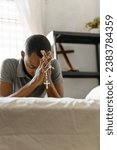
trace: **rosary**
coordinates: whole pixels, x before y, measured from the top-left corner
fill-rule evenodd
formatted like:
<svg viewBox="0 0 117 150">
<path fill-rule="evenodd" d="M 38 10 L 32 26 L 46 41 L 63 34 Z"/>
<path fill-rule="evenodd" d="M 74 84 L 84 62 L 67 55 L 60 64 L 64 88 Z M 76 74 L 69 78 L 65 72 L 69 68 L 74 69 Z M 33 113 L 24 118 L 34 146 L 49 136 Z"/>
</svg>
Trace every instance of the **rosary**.
<svg viewBox="0 0 117 150">
<path fill-rule="evenodd" d="M 48 81 L 48 70 L 52 68 L 53 69 L 55 68 L 53 67 L 52 67 L 51 63 L 48 68 L 44 71 L 45 75 L 45 80 L 44 84 L 46 85 L 46 89 L 48 89 L 48 85 L 51 83 Z"/>
</svg>

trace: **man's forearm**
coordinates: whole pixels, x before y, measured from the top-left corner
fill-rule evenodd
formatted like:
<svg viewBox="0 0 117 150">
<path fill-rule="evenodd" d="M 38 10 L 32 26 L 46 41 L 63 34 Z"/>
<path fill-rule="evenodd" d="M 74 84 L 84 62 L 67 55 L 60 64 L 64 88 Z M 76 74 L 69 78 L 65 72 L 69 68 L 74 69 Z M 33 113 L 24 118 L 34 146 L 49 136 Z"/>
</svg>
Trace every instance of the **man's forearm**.
<svg viewBox="0 0 117 150">
<path fill-rule="evenodd" d="M 26 97 L 30 95 L 35 89 L 38 85 L 34 82 L 35 83 L 31 82 L 28 83 L 23 87 L 16 92 L 8 96 L 11 97 Z"/>
<path fill-rule="evenodd" d="M 48 97 L 55 97 L 59 98 L 63 96 L 59 94 L 54 85 L 53 82 L 49 82 L 51 83 L 48 85 L 47 93 Z"/>
</svg>

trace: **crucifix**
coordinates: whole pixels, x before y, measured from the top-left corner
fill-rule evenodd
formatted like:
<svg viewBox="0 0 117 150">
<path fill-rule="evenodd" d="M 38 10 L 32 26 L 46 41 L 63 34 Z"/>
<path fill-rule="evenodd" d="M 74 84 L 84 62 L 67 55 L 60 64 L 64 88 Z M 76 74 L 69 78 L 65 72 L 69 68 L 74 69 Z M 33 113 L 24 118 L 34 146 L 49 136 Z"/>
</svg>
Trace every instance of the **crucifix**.
<svg viewBox="0 0 117 150">
<path fill-rule="evenodd" d="M 47 79 L 46 82 L 43 83 L 46 85 L 46 89 L 48 89 L 48 86 L 50 83 Z"/>
</svg>

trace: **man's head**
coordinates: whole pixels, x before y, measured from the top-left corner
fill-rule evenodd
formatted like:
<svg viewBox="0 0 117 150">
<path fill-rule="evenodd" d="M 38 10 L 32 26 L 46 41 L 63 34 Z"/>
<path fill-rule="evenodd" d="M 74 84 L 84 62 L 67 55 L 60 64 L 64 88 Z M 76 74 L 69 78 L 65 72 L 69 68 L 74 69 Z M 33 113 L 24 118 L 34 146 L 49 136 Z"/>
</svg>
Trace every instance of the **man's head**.
<svg viewBox="0 0 117 150">
<path fill-rule="evenodd" d="M 30 36 L 26 41 L 25 44 L 25 51 L 28 55 L 29 56 L 34 52 L 38 55 L 36 56 L 42 57 L 41 50 L 45 50 L 46 53 L 51 50 L 51 48 L 49 40 L 43 35 L 34 35 Z"/>
<path fill-rule="evenodd" d="M 25 43 L 25 52 L 23 51 L 21 52 L 22 58 L 23 58 L 26 71 L 32 76 L 34 76 L 35 71 L 39 65 L 40 64 L 40 60 L 42 57 L 42 55 L 41 50 L 45 50 L 46 53 L 50 51 L 51 49 L 50 43 L 48 39 L 43 35 L 40 35 L 36 34 L 38 35 L 33 35 L 28 38 L 27 39 Z"/>
</svg>

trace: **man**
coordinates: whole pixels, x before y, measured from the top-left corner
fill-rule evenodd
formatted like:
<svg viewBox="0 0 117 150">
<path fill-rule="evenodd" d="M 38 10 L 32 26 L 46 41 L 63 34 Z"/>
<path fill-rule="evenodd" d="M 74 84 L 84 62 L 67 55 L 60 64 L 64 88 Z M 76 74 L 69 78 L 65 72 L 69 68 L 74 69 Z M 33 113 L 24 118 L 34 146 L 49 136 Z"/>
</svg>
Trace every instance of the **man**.
<svg viewBox="0 0 117 150">
<path fill-rule="evenodd" d="M 8 96 L 13 97 L 44 97 L 47 92 L 48 97 L 63 97 L 63 80 L 60 68 L 58 63 L 56 59 L 53 60 L 51 54 L 51 48 L 50 44 L 48 40 L 45 36 L 41 35 L 32 35 L 26 40 L 25 47 L 25 51 L 21 51 L 21 57 L 23 57 L 19 60 L 15 59 L 6 59 L 2 64 L 0 76 L 0 96 L 4 97 Z"/>
</svg>

